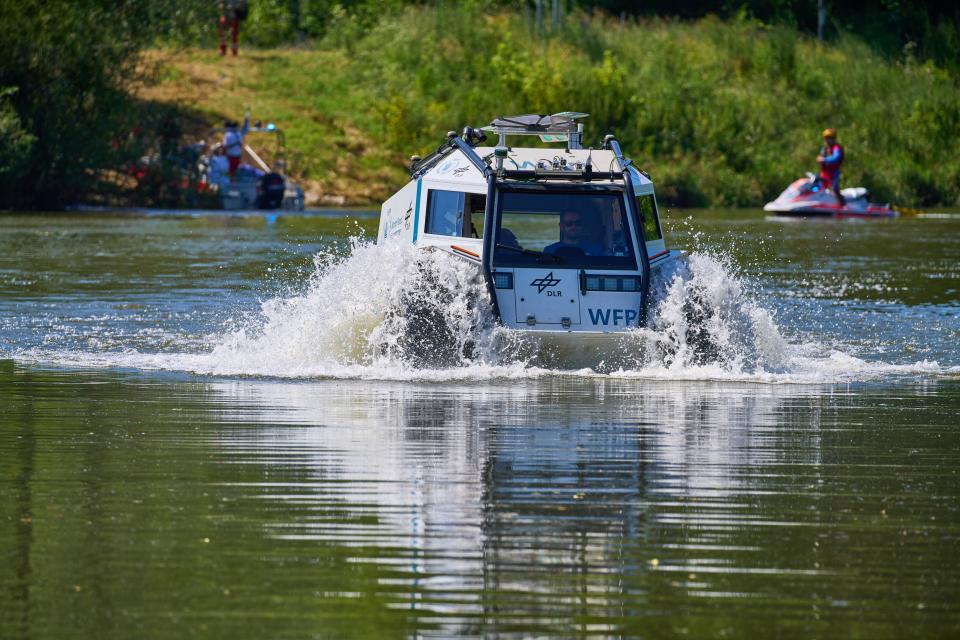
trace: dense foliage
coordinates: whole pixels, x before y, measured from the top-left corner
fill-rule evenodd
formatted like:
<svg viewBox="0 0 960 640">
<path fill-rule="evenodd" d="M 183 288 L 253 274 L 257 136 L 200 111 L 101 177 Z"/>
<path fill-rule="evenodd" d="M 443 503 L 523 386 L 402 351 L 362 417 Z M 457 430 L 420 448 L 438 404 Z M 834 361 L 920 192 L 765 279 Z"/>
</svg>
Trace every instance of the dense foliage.
<svg viewBox="0 0 960 640">
<path fill-rule="evenodd" d="M 537 37 L 533 26 L 512 13 L 492 14 L 476 9 L 436 11 L 413 8 L 349 37 L 331 31 L 318 51 L 294 51 L 265 58 L 256 70 L 258 96 L 273 112 L 288 113 L 289 140 L 303 152 L 300 167 L 315 177 L 335 172 L 354 176 L 358 185 L 387 182 L 372 198 L 385 195 L 403 180 L 402 161 L 408 154 L 429 152 L 449 129 L 481 124 L 500 114 L 587 110 L 587 139 L 596 146 L 604 133 L 616 133 L 629 153 L 657 179 L 662 197 L 678 205 L 760 205 L 804 172 L 814 170 L 823 127 L 837 127 L 846 150 L 845 184 L 868 186 L 878 197 L 909 206 L 960 204 L 960 159 L 953 147 L 960 134 L 960 90 L 951 75 L 929 63 L 890 63 L 857 38 L 846 36 L 825 47 L 787 27 L 771 27 L 746 18 L 729 21 L 710 18 L 695 22 L 647 21 L 622 23 L 609 15 L 571 15 L 563 28 Z M 358 131 L 344 139 L 324 122 L 349 122 Z M 373 147 L 389 150 L 392 162 L 386 163 Z M 381 174 L 384 164 L 393 167 L 388 177 Z"/>
<path fill-rule="evenodd" d="M 160 36 L 183 32 L 180 26 L 194 21 L 180 10 L 176 0 L 150 2 L 98 0 L 19 0 L 0 3 L 0 120 L 0 208 L 12 206 L 56 207 L 84 195 L 99 180 L 104 170 L 116 168 L 130 151 L 127 139 L 138 109 L 130 94 L 131 82 L 139 75 L 138 52 Z"/>
<path fill-rule="evenodd" d="M 960 7 L 955 3 L 932 0 L 921 1 L 887 0 L 824 0 L 826 22 L 823 29 L 828 39 L 846 33 L 858 35 L 877 52 L 895 56 L 903 54 L 904 48 L 925 60 L 930 59 L 955 71 L 960 70 Z M 594 5 L 614 14 L 626 13 L 647 16 L 678 16 L 688 19 L 699 19 L 712 14 L 725 18 L 744 16 L 760 20 L 766 23 L 797 28 L 808 35 L 817 33 L 817 0 L 686 0 L 680 4 L 672 0 L 646 0 L 640 3 L 629 0 L 597 0 L 585 4 Z"/>
<path fill-rule="evenodd" d="M 35 138 L 25 131 L 16 111 L 10 103 L 9 97 L 16 92 L 16 88 L 0 89 L 0 193 L 12 193 L 27 173 L 29 159 Z"/>
<path fill-rule="evenodd" d="M 560 15 L 601 11 L 619 17 L 658 17 L 696 20 L 713 15 L 725 20 L 743 17 L 798 30 L 810 36 L 818 32 L 817 0 L 687 0 L 678 3 L 674 0 L 524 0 L 461 0 L 455 3 L 438 0 L 252 0 L 245 30 L 250 41 L 261 46 L 278 46 L 308 38 L 322 38 L 331 31 L 352 27 L 364 29 L 412 4 L 442 10 L 444 5 L 455 4 L 461 8 L 490 11 L 512 10 L 534 20 L 539 3 L 542 24 L 549 28 L 557 11 Z M 911 55 L 921 60 L 929 60 L 956 73 L 960 71 L 960 5 L 932 0 L 825 0 L 826 19 L 824 33 L 828 40 L 847 34 L 859 35 L 873 50 L 892 60 Z M 194 39 L 195 31 L 185 34 Z"/>
<path fill-rule="evenodd" d="M 373 200 L 403 178 L 396 160 L 434 145 L 441 131 L 506 112 L 589 110 L 589 134 L 615 131 L 642 162 L 654 170 L 667 195 L 679 204 L 757 204 L 802 170 L 811 169 L 819 129 L 837 125 L 848 148 L 847 183 L 862 182 L 883 196 L 911 204 L 960 203 L 960 168 L 951 148 L 958 135 L 958 12 L 935 3 L 867 0 L 850 3 L 826 2 L 830 13 L 828 45 L 818 45 L 810 34 L 816 3 L 796 0 L 696 1 L 677 9 L 664 2 L 579 1 L 543 2 L 538 24 L 535 0 L 420 1 L 251 0 L 241 39 L 249 76 L 244 81 L 263 103 L 288 112 L 293 152 L 298 152 L 304 176 L 323 177 L 324 188 L 343 193 L 362 183 L 383 185 L 361 192 Z M 186 86 L 173 103 L 135 99 L 143 82 L 159 77 L 140 54 L 147 48 L 194 43 L 215 51 L 217 5 L 209 0 L 15 0 L 0 6 L 0 206 L 56 207 L 123 184 L 137 158 L 175 144 L 181 117 L 188 110 L 213 119 L 243 112 L 228 94 L 214 107 Z M 249 46 L 302 45 L 257 60 Z M 332 151 L 319 148 L 333 128 L 346 139 Z"/>
</svg>

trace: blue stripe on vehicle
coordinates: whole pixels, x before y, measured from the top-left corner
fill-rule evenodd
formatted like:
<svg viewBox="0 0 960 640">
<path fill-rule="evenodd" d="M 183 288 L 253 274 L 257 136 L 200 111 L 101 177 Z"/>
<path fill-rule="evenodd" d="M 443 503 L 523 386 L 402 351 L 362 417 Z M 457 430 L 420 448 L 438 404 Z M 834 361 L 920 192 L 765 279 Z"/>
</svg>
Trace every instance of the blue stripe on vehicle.
<svg viewBox="0 0 960 640">
<path fill-rule="evenodd" d="M 422 180 L 418 179 L 414 212 L 413 244 L 417 241 L 419 226 L 419 219 L 421 195 Z"/>
</svg>

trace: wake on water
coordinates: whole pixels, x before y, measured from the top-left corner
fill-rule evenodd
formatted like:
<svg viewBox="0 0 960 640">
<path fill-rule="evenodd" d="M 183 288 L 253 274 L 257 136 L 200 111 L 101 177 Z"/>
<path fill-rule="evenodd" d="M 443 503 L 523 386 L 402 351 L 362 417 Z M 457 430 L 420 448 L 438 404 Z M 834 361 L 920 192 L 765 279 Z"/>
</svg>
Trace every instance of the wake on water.
<svg viewBox="0 0 960 640">
<path fill-rule="evenodd" d="M 772 315 L 756 303 L 742 281 L 721 258 L 705 254 L 691 254 L 679 267 L 653 282 L 648 327 L 626 333 L 609 353 L 598 353 L 591 366 L 572 368 L 554 354 L 545 354 L 518 333 L 497 325 L 490 313 L 486 288 L 475 267 L 443 251 L 425 252 L 403 245 L 376 245 L 355 238 L 349 256 L 317 256 L 315 273 L 302 294 L 266 301 L 259 320 L 225 338 L 207 355 L 198 357 L 191 368 L 204 373 L 304 377 L 450 380 L 566 374 L 669 379 L 711 379 L 774 382 L 820 382 L 869 378 L 894 373 L 927 373 L 940 371 L 935 362 L 901 366 L 872 363 L 835 351 L 827 351 L 810 344 L 793 345 L 783 338 Z"/>
<path fill-rule="evenodd" d="M 817 383 L 860 380 L 900 374 L 936 374 L 944 371 L 935 363 L 892 365 L 867 361 L 813 344 L 792 344 L 784 339 L 771 313 L 760 307 L 731 267 L 718 257 L 696 252 L 653 282 L 648 325 L 621 335 L 610 350 L 595 355 L 590 362 L 565 363 L 563 355 L 536 347 L 518 333 L 497 325 L 490 312 L 488 292 L 474 265 L 442 251 L 421 251 L 403 245 L 377 245 L 355 238 L 348 256 L 316 255 L 315 271 L 301 293 L 267 300 L 254 320 L 246 321 L 240 329 L 216 338 L 207 353 L 139 353 L 59 354 L 58 362 L 86 366 L 116 366 L 187 371 L 204 374 L 265 376 L 299 378 L 337 378 L 441 381 L 533 377 L 548 375 L 604 376 L 674 380 L 730 380 L 781 383 Z"/>
</svg>

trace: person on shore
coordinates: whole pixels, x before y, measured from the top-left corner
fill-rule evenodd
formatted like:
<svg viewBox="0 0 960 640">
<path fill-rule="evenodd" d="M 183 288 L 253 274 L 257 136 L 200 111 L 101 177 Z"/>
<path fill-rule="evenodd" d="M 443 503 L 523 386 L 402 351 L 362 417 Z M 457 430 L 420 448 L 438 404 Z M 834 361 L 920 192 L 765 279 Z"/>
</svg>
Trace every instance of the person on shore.
<svg viewBox="0 0 960 640">
<path fill-rule="evenodd" d="M 229 178 L 229 163 L 222 144 L 218 144 L 213 150 L 210 160 L 210 182 L 218 185 L 223 182 L 224 177 Z"/>
<path fill-rule="evenodd" d="M 580 255 L 605 255 L 602 247 L 588 239 L 582 214 L 576 211 L 563 211 L 560 216 L 560 240 L 544 248 L 545 252 L 564 257 L 576 257 Z"/>
<path fill-rule="evenodd" d="M 231 52 L 235 57 L 238 53 L 238 35 L 240 23 L 247 17 L 248 9 L 247 0 L 219 0 L 220 14 L 221 14 L 218 22 L 218 31 L 221 55 L 226 55 L 226 34 L 229 29 L 231 36 Z"/>
<path fill-rule="evenodd" d="M 825 188 L 832 188 L 838 201 L 841 206 L 845 204 L 844 199 L 840 192 L 841 167 L 844 159 L 844 149 L 837 141 L 837 133 L 835 128 L 827 128 L 822 133 L 824 144 L 816 160 L 820 165 L 820 179 Z"/>
<path fill-rule="evenodd" d="M 250 114 L 248 109 L 246 113 L 242 128 L 238 128 L 238 123 L 235 121 L 225 121 L 225 131 L 223 139 L 223 146 L 228 162 L 228 171 L 231 182 L 235 181 L 235 177 L 243 153 L 244 141 L 244 137 L 249 131 L 249 126 Z"/>
</svg>

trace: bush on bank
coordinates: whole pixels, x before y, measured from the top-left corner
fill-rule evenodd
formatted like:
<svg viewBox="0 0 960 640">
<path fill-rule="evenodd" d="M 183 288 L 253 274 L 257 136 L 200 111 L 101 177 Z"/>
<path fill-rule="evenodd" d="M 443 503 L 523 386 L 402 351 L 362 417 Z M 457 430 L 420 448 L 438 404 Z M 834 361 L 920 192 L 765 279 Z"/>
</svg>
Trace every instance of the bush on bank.
<svg viewBox="0 0 960 640">
<path fill-rule="evenodd" d="M 0 2 L 0 191 L 0 209 L 12 207 L 57 208 L 81 198 L 99 188 L 102 173 L 115 170 L 139 150 L 129 144 L 129 134 L 135 127 L 140 110 L 129 89 L 140 76 L 139 52 L 165 34 L 188 32 L 187 25 L 196 22 L 193 8 L 187 13 L 178 0 L 155 0 L 151 2 L 124 0 L 22 0 Z"/>
<path fill-rule="evenodd" d="M 727 205 L 756 207 L 805 171 L 814 170 L 823 127 L 837 127 L 848 154 L 845 166 L 845 184 L 869 186 L 878 198 L 916 205 L 960 204 L 960 156 L 953 148 L 960 132 L 960 91 L 950 75 L 930 64 L 888 63 L 855 37 L 844 38 L 826 47 L 789 29 L 744 20 L 683 23 L 659 20 L 623 23 L 606 16 L 574 16 L 557 32 L 537 35 L 517 14 L 486 15 L 466 9 L 438 12 L 410 8 L 394 19 L 381 21 L 356 41 L 343 44 L 330 35 L 324 46 L 349 50 L 349 64 L 337 72 L 350 79 L 355 95 L 343 104 L 337 96 L 319 95 L 316 107 L 328 111 L 341 106 L 404 158 L 412 151 L 424 152 L 437 144 L 446 130 L 468 124 L 484 124 L 498 114 L 587 110 L 586 139 L 596 145 L 604 133 L 614 132 L 637 162 L 651 171 L 665 199 L 682 206 Z"/>
<path fill-rule="evenodd" d="M 174 105 L 184 117 L 238 117 L 249 99 L 263 106 L 264 117 L 283 120 L 298 177 L 319 181 L 327 193 L 343 195 L 351 202 L 380 200 L 404 182 L 406 157 L 436 148 L 446 130 L 485 123 L 499 114 L 587 110 L 587 140 L 596 146 L 604 133 L 615 133 L 631 156 L 653 174 L 664 202 L 685 206 L 760 205 L 805 171 L 814 170 L 821 129 L 836 126 L 848 153 L 844 183 L 868 186 L 878 197 L 910 206 L 960 205 L 960 157 L 952 150 L 960 130 L 960 92 L 955 75 L 906 55 L 893 63 L 853 36 L 840 34 L 825 46 L 787 26 L 768 26 L 746 18 L 684 22 L 655 19 L 621 21 L 605 14 L 567 13 L 561 24 L 536 27 L 529 12 L 485 0 L 412 6 L 404 1 L 311 4 L 297 3 L 304 34 L 297 34 L 278 0 L 255 4 L 241 37 L 241 57 L 224 62 L 213 49 L 164 52 L 173 61 L 155 82 L 176 85 L 179 64 L 214 68 L 230 63 L 234 81 L 211 97 L 188 82 L 146 104 L 133 97 L 148 71 L 138 53 L 157 42 L 209 40 L 216 16 L 215 3 L 177 0 L 133 2 L 29 0 L 0 8 L 0 38 L 6 54 L 0 62 L 0 206 L 55 207 L 109 188 L 103 179 L 157 146 L 173 145 L 168 107 Z M 307 36 L 296 48 L 252 52 L 247 36 L 264 41 L 291 42 Z"/>
</svg>

